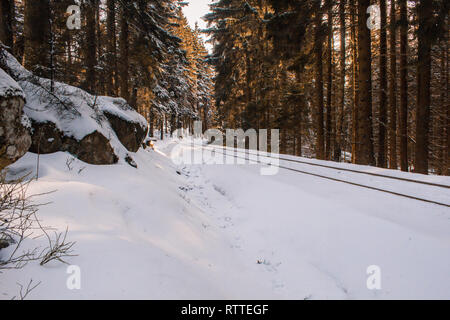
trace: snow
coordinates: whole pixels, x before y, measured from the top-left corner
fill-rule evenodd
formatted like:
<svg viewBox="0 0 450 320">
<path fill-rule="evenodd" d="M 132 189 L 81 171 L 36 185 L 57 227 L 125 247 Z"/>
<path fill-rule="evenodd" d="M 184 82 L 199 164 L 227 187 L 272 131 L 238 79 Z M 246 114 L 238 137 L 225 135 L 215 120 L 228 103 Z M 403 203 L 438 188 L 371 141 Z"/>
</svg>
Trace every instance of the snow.
<svg viewBox="0 0 450 320">
<path fill-rule="evenodd" d="M 25 95 L 23 91 L 20 87 L 4 70 L 0 68 L 0 97 L 20 97 L 25 98 Z"/>
<path fill-rule="evenodd" d="M 104 113 L 109 113 L 129 122 L 136 123 L 140 124 L 143 127 L 147 127 L 147 122 L 143 116 L 138 113 L 122 98 L 116 98 L 104 96 L 98 96 L 97 101 L 99 110 Z"/>
<path fill-rule="evenodd" d="M 28 283 L 30 279 L 42 282 L 31 294 L 29 298 L 42 299 L 257 299 L 450 299 L 450 210 L 444 207 L 282 170 L 275 176 L 260 176 L 260 165 L 175 165 L 170 156 L 175 147 L 189 148 L 175 139 L 156 143 L 156 150 L 141 150 L 134 155 L 138 170 L 122 163 L 112 166 L 91 166 L 74 159 L 71 171 L 66 164 L 68 154 L 41 155 L 40 179 L 31 183 L 30 193 L 56 192 L 41 197 L 40 202 L 52 202 L 38 211 L 43 223 L 63 231 L 69 226 L 68 240 L 76 241 L 75 252 L 78 256 L 68 259 L 69 263 L 81 267 L 81 290 L 67 290 L 66 283 L 68 276 L 65 265 L 57 263 L 43 267 L 33 262 L 21 270 L 10 270 L 0 275 L 0 298 L 9 299 L 19 291 L 17 283 Z M 10 167 L 10 176 L 36 170 L 36 155 L 28 154 Z M 366 268 L 375 264 L 381 268 L 381 290 L 368 290 Z M 408 182 L 400 182 L 394 188 L 402 188 L 405 193 L 413 190 Z M 44 239 L 27 240 L 26 246 L 45 245 Z M 449 189 L 435 189 L 442 198 L 450 199 Z M 416 184 L 413 188 L 430 196 L 431 190 Z M 416 175 L 400 173 L 410 179 L 422 179 Z M 354 175 L 349 178 L 368 180 Z M 440 182 L 448 183 L 448 177 Z"/>
<path fill-rule="evenodd" d="M 450 194 L 447 192 L 438 192 L 444 190 L 431 185 L 418 185 L 414 183 L 406 183 L 393 179 L 386 178 L 373 175 L 384 175 L 389 177 L 407 179 L 422 182 L 442 185 L 450 189 L 450 176 L 445 176 L 414 174 L 404 172 L 396 170 L 390 170 L 371 166 L 357 165 L 345 163 L 338 163 L 307 158 L 297 157 L 289 155 L 279 155 L 279 161 L 281 166 L 324 176 L 334 179 L 338 179 L 398 193 L 412 196 L 450 205 Z M 238 150 L 236 154 L 239 157 L 249 158 L 249 155 L 243 150 Z M 263 156 L 260 160 L 262 163 L 277 162 L 272 159 Z M 218 152 L 225 153 L 229 155 L 233 155 L 234 150 L 226 149 L 227 150 L 219 149 Z M 319 167 L 318 165 L 332 167 L 343 170 L 336 170 L 324 167 Z M 364 174 L 348 171 L 345 170 L 353 170 L 366 173 Z M 259 153 L 250 150 L 250 155 L 254 155 Z M 293 162 L 293 161 L 301 161 L 303 163 Z M 294 160 L 287 161 L 283 159 Z"/>
<path fill-rule="evenodd" d="M 48 91 L 40 86 L 28 81 L 19 81 L 27 94 L 27 103 L 24 108 L 24 112 L 29 118 L 34 120 L 39 123 L 50 122 L 54 123 L 59 130 L 65 133 L 65 135 L 73 137 L 77 140 L 81 140 L 87 135 L 97 130 L 105 136 L 109 136 L 108 130 L 102 129 L 107 126 L 105 119 L 101 119 L 101 113 L 92 107 L 96 99 L 80 89 L 62 84 L 56 84 L 55 89 L 57 93 L 57 98 L 47 92 Z"/>
</svg>

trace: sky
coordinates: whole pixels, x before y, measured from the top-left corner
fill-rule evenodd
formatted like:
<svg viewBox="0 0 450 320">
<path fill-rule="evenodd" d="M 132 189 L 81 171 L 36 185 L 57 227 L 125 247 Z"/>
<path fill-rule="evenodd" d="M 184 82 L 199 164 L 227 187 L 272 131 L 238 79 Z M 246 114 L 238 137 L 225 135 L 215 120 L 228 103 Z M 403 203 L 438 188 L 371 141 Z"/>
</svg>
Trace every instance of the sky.
<svg viewBox="0 0 450 320">
<path fill-rule="evenodd" d="M 196 22 L 198 22 L 200 29 L 206 28 L 206 23 L 201 19 L 205 14 L 209 12 L 209 8 L 208 4 L 212 3 L 214 1 L 210 0 L 188 0 L 189 4 L 189 5 L 183 8 L 184 13 L 190 24 L 193 29 L 194 27 Z M 207 43 L 207 49 L 211 49 L 209 45 Z"/>
</svg>

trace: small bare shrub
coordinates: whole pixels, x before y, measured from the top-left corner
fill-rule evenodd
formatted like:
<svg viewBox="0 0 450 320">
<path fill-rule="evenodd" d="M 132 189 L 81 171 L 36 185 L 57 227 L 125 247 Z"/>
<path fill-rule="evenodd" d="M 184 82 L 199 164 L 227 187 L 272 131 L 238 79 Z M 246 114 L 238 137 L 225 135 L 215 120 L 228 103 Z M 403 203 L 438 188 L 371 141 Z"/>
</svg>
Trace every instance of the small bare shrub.
<svg viewBox="0 0 450 320">
<path fill-rule="evenodd" d="M 54 232 L 54 239 L 49 234 L 51 228 L 43 226 L 37 216 L 37 213 L 40 207 L 47 204 L 36 204 L 34 199 L 49 193 L 29 195 L 28 190 L 30 184 L 32 180 L 25 177 L 12 181 L 6 181 L 5 172 L 0 172 L 0 254 L 6 247 L 10 253 L 3 257 L 0 256 L 0 271 L 10 269 L 22 269 L 29 261 L 40 261 L 40 265 L 44 265 L 51 261 L 55 261 L 65 262 L 62 258 L 74 256 L 71 251 L 76 242 L 67 242 L 67 237 L 68 229 L 63 233 Z M 22 245 L 26 239 L 35 239 L 44 235 L 48 241 L 48 246 L 43 249 L 37 248 L 22 250 Z"/>
<path fill-rule="evenodd" d="M 71 257 L 76 256 L 72 254 L 72 248 L 75 244 L 75 242 L 67 242 L 66 240 L 68 229 L 66 229 L 65 233 L 56 233 L 53 240 L 46 231 L 42 228 L 48 241 L 48 246 L 41 254 L 41 260 L 40 265 L 45 265 L 51 261 L 56 260 L 65 264 L 69 264 L 62 259 L 66 257 Z"/>
<path fill-rule="evenodd" d="M 10 300 L 25 300 L 29 294 L 41 284 L 41 282 L 40 282 L 33 284 L 33 280 L 31 279 L 25 288 L 21 283 L 17 283 L 20 289 L 19 294 L 19 296 L 15 296 Z"/>
</svg>

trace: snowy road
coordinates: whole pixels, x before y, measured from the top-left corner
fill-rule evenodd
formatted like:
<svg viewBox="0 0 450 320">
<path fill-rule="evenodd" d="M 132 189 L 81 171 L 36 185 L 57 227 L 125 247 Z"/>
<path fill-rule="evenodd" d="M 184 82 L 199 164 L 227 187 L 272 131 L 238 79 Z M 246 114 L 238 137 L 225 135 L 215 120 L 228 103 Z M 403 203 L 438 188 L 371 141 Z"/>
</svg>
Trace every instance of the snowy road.
<svg viewBox="0 0 450 320">
<path fill-rule="evenodd" d="M 68 155 L 63 153 L 42 157 L 41 180 L 32 184 L 32 193 L 57 189 L 56 193 L 48 196 L 53 203 L 41 210 L 40 214 L 45 223 L 63 230 L 68 224 L 71 240 L 77 241 L 76 252 L 79 256 L 71 259 L 70 263 L 80 266 L 82 273 L 82 289 L 70 291 L 66 286 L 66 267 L 58 264 L 43 267 L 33 263 L 21 271 L 13 271 L 0 275 L 0 296 L 7 299 L 18 292 L 16 282 L 25 283 L 31 278 L 43 282 L 33 293 L 33 298 L 62 298 L 215 299 L 260 299 L 264 298 L 313 299 L 450 298 L 450 209 L 443 207 L 282 170 L 276 176 L 261 176 L 259 165 L 175 165 L 168 156 L 178 143 L 158 143 L 156 151 L 139 151 L 134 157 L 139 167 L 137 171 L 125 164 L 102 167 L 89 166 L 76 160 L 72 171 L 65 166 Z M 372 265 L 379 266 L 381 271 L 381 290 L 368 290 L 366 269 Z M 35 156 L 29 154 L 12 167 L 14 173 L 35 167 Z M 420 178 L 442 183 L 450 184 L 449 178 Z M 449 191 L 444 189 L 436 198 L 450 199 Z M 394 182 L 410 192 L 412 187 L 407 182 Z M 414 192 L 421 193 L 421 185 L 414 185 Z M 405 174 L 413 179 L 417 175 Z"/>
<path fill-rule="evenodd" d="M 186 167 L 189 193 L 216 219 L 219 226 L 226 229 L 243 255 L 261 263 L 259 271 L 261 278 L 270 279 L 273 291 L 283 297 L 294 298 L 405 298 L 448 297 L 450 293 L 450 209 L 402 198 L 387 194 L 282 170 L 276 176 L 260 176 L 259 166 L 206 165 Z M 406 191 L 450 201 L 449 190 L 396 181 L 392 181 L 392 186 Z M 382 291 L 373 291 L 366 289 L 367 267 L 373 265 L 380 266 L 382 274 Z M 377 183 L 376 178 L 346 173 L 356 181 Z M 321 168 L 321 173 L 333 176 L 335 172 Z M 444 184 L 449 178 L 438 178 Z M 443 193 L 431 195 L 431 190 Z"/>
</svg>

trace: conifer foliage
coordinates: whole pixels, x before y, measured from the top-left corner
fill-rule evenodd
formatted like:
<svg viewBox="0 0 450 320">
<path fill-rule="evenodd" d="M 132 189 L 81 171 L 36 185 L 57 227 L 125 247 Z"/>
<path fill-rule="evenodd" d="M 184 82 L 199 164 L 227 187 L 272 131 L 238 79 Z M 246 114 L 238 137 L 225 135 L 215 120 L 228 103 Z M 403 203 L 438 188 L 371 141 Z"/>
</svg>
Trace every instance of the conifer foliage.
<svg viewBox="0 0 450 320">
<path fill-rule="evenodd" d="M 425 173 L 449 174 L 450 161 L 448 78 L 448 24 L 449 2 L 444 0 L 391 1 L 387 0 L 325 0 L 216 0 L 210 6 L 212 11 L 205 17 L 209 24 L 207 32 L 211 37 L 214 48 L 210 59 L 216 70 L 214 96 L 222 125 L 228 127 L 281 129 L 281 153 L 310 156 L 320 159 L 350 162 Z"/>
<path fill-rule="evenodd" d="M 148 119 L 153 129 L 162 129 L 167 133 L 180 126 L 189 127 L 194 119 L 203 118 L 212 109 L 212 71 L 206 62 L 207 52 L 200 38 L 200 32 L 189 26 L 182 12 L 182 7 L 186 3 L 176 0 L 82 0 L 78 1 L 66 0 L 59 1 L 47 0 L 2 0 L 0 4 L 1 23 L 0 41 L 5 44 L 26 67 L 37 75 L 80 87 L 92 94 L 99 95 L 121 96 Z M 81 28 L 68 28 L 67 21 L 75 12 L 67 11 L 70 5 L 79 5 Z"/>
</svg>

